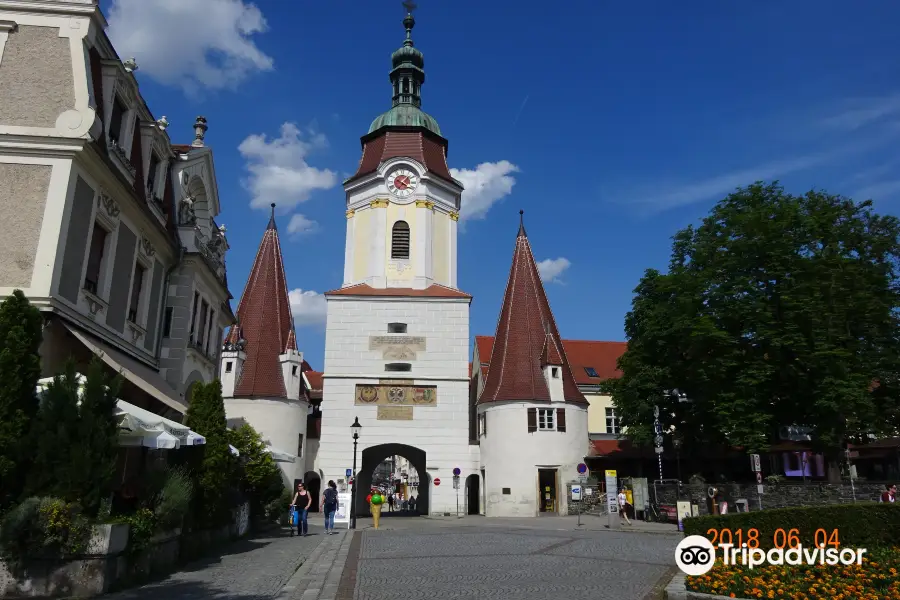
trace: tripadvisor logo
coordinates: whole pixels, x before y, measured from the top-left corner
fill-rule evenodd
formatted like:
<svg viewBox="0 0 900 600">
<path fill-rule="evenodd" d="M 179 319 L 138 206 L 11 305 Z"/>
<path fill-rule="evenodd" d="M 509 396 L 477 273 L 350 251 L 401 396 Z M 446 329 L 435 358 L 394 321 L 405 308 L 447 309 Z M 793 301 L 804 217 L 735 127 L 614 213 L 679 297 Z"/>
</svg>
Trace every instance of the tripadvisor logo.
<svg viewBox="0 0 900 600">
<path fill-rule="evenodd" d="M 746 544 L 736 547 L 732 544 L 720 544 L 718 547 L 721 552 L 722 561 L 726 565 L 741 565 L 752 569 L 757 566 L 768 565 L 782 566 L 817 565 L 861 565 L 866 549 L 810 547 L 798 546 L 786 549 L 776 548 L 765 551 L 759 548 L 749 548 Z M 716 556 L 716 548 L 708 538 L 702 536 L 695 535 L 687 537 L 680 541 L 675 550 L 675 561 L 680 570 L 690 576 L 704 575 L 712 569 Z"/>
</svg>

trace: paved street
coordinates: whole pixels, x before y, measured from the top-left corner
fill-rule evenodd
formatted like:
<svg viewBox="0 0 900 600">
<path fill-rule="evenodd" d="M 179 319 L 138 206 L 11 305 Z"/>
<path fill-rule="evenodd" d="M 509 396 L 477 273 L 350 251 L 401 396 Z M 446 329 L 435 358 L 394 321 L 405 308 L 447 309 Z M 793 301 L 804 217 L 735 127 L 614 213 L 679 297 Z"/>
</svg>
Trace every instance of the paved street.
<svg viewBox="0 0 900 600">
<path fill-rule="evenodd" d="M 287 529 L 271 531 L 251 539 L 241 540 L 225 547 L 220 554 L 199 560 L 158 582 L 106 596 L 111 600 L 183 600 L 206 599 L 229 600 L 268 600 L 278 594 L 301 564 L 309 557 L 324 538 L 320 524 L 311 524 L 309 537 L 289 537 Z"/>
</svg>

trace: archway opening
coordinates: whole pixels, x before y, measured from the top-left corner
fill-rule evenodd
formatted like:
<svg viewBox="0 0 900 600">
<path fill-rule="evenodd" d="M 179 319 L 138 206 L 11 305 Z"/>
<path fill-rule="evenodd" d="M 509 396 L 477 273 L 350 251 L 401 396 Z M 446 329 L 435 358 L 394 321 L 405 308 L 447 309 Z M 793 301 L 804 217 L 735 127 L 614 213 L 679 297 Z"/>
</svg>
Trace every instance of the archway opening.
<svg viewBox="0 0 900 600">
<path fill-rule="evenodd" d="M 424 450 L 403 444 L 392 443 L 369 447 L 363 450 L 360 469 L 357 474 L 356 489 L 356 512 L 359 517 L 372 516 L 366 498 L 374 485 L 385 491 L 396 492 L 402 490 L 405 494 L 404 500 L 415 499 L 415 511 L 398 512 L 395 514 L 429 514 L 430 502 L 430 490 L 426 468 L 426 454 Z M 405 468 L 407 475 L 405 484 L 401 472 L 391 470 L 397 462 L 395 457 L 399 457 L 400 466 Z M 386 506 L 381 516 L 391 514 Z M 390 458 L 389 466 L 384 466 Z"/>
<path fill-rule="evenodd" d="M 476 515 L 480 514 L 480 500 L 481 496 L 480 491 L 480 477 L 476 474 L 470 474 L 466 479 L 466 489 L 467 507 L 466 514 L 471 515 Z"/>
<path fill-rule="evenodd" d="M 321 479 L 319 475 L 314 471 L 309 471 L 304 474 L 303 482 L 306 488 L 312 496 L 312 503 L 310 507 L 310 512 L 318 512 L 320 509 L 320 505 L 319 507 L 322 492 Z"/>
</svg>

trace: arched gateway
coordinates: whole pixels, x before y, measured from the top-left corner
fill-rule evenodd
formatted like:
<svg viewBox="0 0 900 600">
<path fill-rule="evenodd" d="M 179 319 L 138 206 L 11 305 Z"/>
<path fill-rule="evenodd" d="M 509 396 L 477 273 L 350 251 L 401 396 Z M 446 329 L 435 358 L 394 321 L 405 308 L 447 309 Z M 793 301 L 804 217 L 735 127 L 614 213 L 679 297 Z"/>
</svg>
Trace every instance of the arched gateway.
<svg viewBox="0 0 900 600">
<path fill-rule="evenodd" d="M 424 450 L 408 445 L 396 443 L 386 443 L 363 449 L 361 465 L 358 474 L 356 491 L 358 516 L 370 516 L 370 510 L 366 500 L 372 484 L 373 474 L 377 467 L 391 456 L 399 456 L 405 458 L 416 471 L 422 481 L 426 482 L 426 454 Z M 419 487 L 417 491 L 416 505 L 418 514 L 429 514 L 429 496 L 430 486 L 426 484 Z"/>
</svg>

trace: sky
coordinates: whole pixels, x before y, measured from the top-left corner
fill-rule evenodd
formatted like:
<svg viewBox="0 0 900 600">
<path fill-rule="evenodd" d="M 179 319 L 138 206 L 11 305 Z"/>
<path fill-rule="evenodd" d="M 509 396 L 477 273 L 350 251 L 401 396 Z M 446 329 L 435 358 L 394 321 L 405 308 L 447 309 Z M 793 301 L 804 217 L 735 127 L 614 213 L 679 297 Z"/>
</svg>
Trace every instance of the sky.
<svg viewBox="0 0 900 600">
<path fill-rule="evenodd" d="M 623 322 L 644 269 L 667 267 L 673 234 L 704 217 L 730 191 L 758 180 L 779 180 L 790 193 L 821 189 L 858 199 L 873 199 L 879 212 L 900 214 L 900 39 L 896 34 L 900 2 L 790 1 L 725 2 L 717 0 L 619 2 L 574 0 L 549 12 L 545 2 L 419 0 L 413 39 L 425 56 L 424 110 L 436 118 L 449 142 L 448 164 L 465 187 L 459 241 L 459 287 L 472 295 L 471 336 L 494 334 L 513 253 L 520 209 L 561 334 L 566 339 L 624 340 Z M 173 143 L 191 143 L 196 115 L 208 118 L 206 142 L 214 151 L 222 212 L 216 220 L 227 227 L 229 279 L 235 310 L 275 201 L 299 345 L 313 368 L 322 369 L 325 331 L 325 291 L 341 287 L 346 223 L 342 181 L 355 171 L 361 155 L 360 139 L 374 118 L 391 107 L 390 54 L 402 44 L 404 11 L 399 1 L 217 0 L 101 0 L 112 41 L 122 58 L 136 57 L 141 90 L 155 117 L 166 115 Z"/>
</svg>

